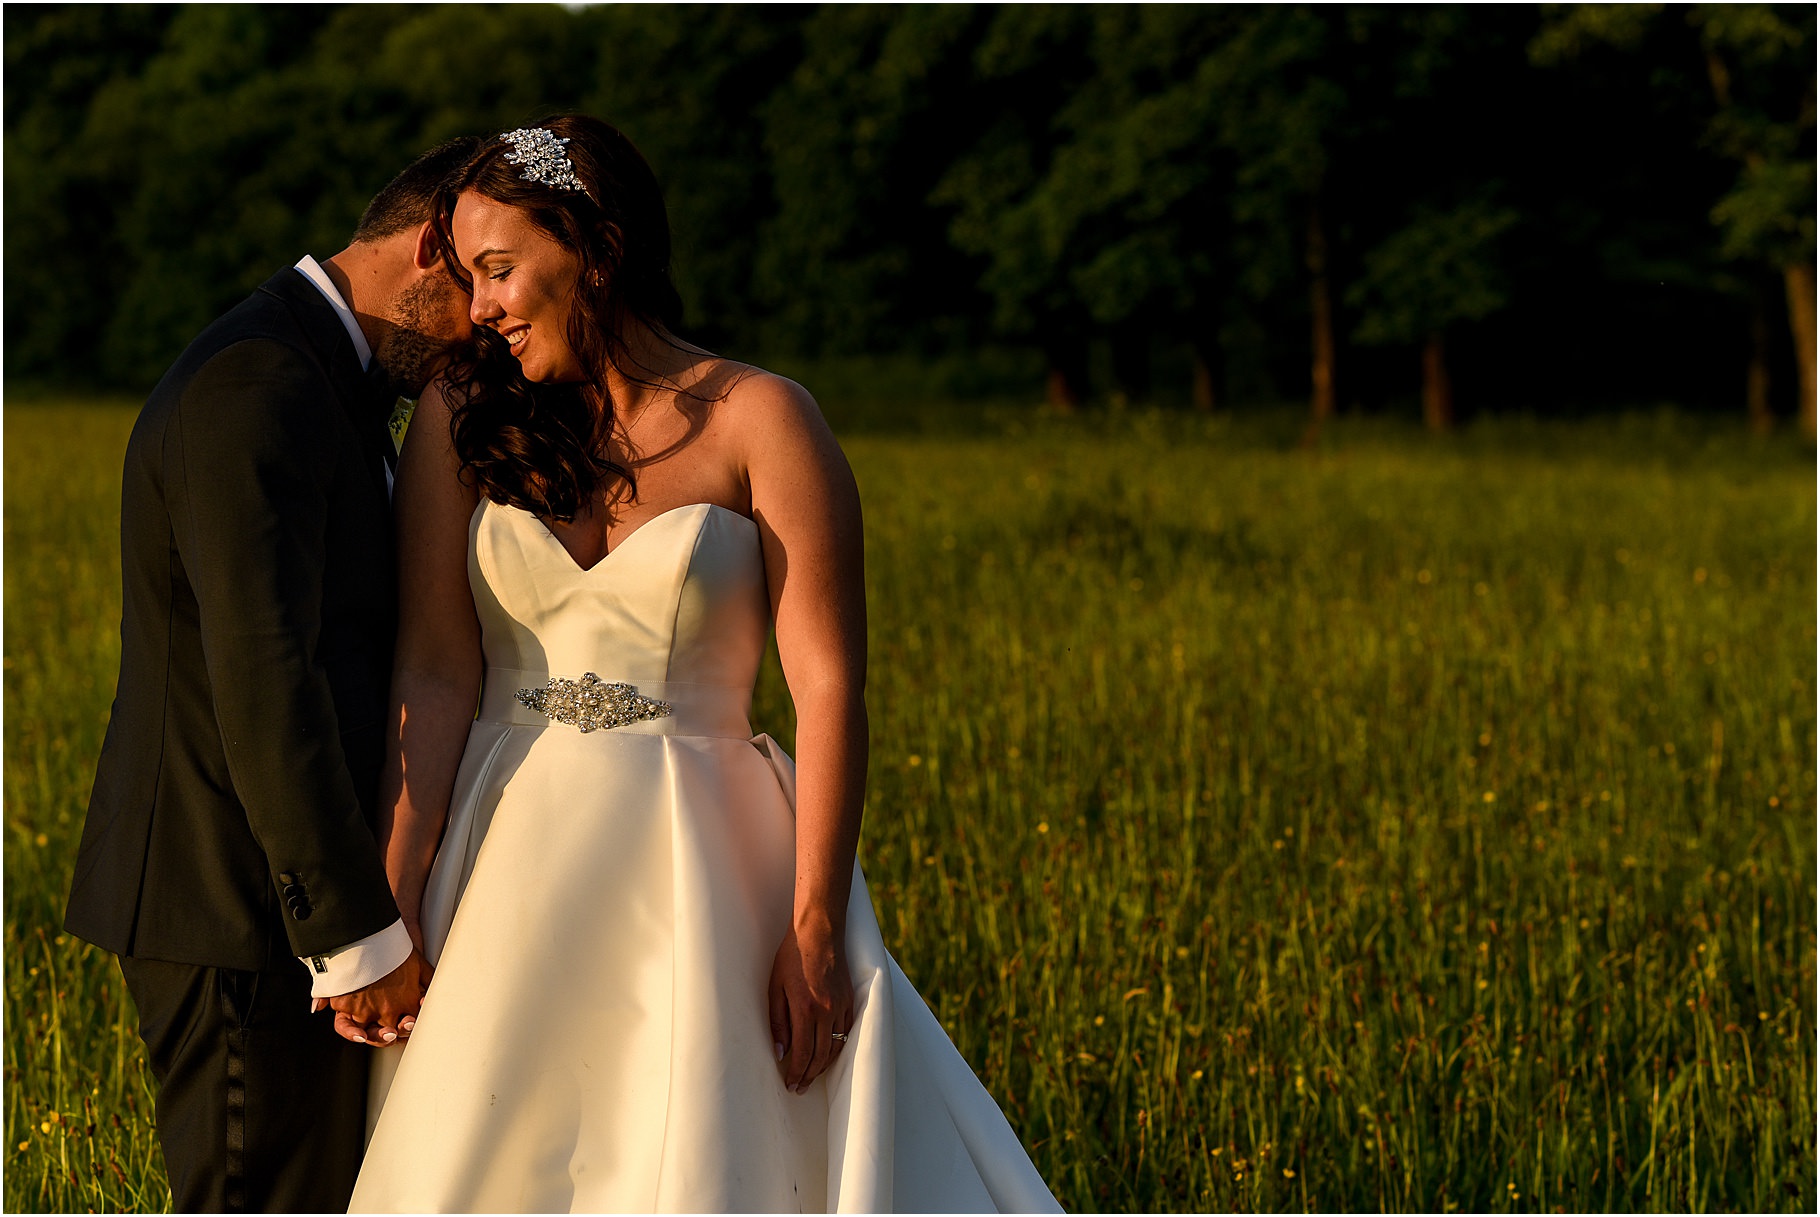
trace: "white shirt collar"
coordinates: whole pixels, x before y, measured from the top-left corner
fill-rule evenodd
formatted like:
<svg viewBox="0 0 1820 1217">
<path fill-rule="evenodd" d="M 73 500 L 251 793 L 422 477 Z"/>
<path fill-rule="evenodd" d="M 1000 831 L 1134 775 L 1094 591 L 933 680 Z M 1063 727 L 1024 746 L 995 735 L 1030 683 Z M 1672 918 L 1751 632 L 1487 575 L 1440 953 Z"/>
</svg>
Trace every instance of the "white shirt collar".
<svg viewBox="0 0 1820 1217">
<path fill-rule="evenodd" d="M 352 311 L 322 267 L 307 253 L 293 267 L 308 279 L 334 308 L 352 341 L 363 370 L 371 363 L 372 353 Z"/>
</svg>

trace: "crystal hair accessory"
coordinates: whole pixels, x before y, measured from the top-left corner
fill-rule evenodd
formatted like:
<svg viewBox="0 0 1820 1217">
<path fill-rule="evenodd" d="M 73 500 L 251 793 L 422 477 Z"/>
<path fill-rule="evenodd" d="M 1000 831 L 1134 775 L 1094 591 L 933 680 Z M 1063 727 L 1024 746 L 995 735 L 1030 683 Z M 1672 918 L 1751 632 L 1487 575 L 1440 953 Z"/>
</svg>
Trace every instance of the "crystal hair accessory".
<svg viewBox="0 0 1820 1217">
<path fill-rule="evenodd" d="M 524 167 L 522 179 L 554 188 L 588 194 L 586 188 L 575 175 L 573 163 L 564 152 L 564 146 L 571 140 L 557 137 L 544 127 L 516 129 L 501 133 L 500 138 L 514 148 L 503 157 L 508 163 Z"/>
</svg>

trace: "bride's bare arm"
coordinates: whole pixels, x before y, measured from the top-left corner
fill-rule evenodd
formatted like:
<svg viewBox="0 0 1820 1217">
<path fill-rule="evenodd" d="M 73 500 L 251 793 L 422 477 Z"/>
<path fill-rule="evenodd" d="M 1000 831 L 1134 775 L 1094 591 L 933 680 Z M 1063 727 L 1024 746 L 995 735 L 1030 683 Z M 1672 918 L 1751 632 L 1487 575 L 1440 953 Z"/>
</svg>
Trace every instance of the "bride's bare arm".
<svg viewBox="0 0 1820 1217">
<path fill-rule="evenodd" d="M 747 382 L 738 406 L 754 519 L 760 531 L 782 666 L 797 713 L 796 871 L 792 922 L 774 965 L 770 996 L 772 1024 L 786 1053 L 786 1084 L 803 1089 L 827 1066 L 837 1047 L 832 1033 L 846 1031 L 852 1019 L 852 989 L 844 953 L 846 915 L 859 833 L 868 755 L 868 726 L 864 701 L 866 641 L 862 527 L 858 492 L 848 464 L 813 400 L 798 385 L 767 375 Z"/>
<path fill-rule="evenodd" d="M 380 795 L 380 840 L 386 871 L 402 916 L 421 950 L 420 912 L 423 890 L 443 831 L 455 778 L 477 703 L 482 675 L 479 626 L 467 577 L 468 528 L 477 500 L 476 490 L 462 484 L 450 436 L 448 403 L 433 382 L 417 406 L 399 459 L 393 503 L 397 543 L 399 625 L 390 699 L 390 727 Z"/>
</svg>

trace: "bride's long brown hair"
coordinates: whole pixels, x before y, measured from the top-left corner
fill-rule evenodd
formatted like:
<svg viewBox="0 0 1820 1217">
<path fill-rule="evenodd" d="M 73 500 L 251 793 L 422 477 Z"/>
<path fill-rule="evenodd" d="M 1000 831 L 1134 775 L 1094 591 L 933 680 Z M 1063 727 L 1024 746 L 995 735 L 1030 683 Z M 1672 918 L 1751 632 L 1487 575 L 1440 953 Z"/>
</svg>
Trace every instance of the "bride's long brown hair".
<svg viewBox="0 0 1820 1217">
<path fill-rule="evenodd" d="M 624 335 L 634 321 L 665 337 L 679 330 L 683 303 L 670 277 L 671 238 L 661 193 L 649 165 L 622 133 L 602 120 L 582 115 L 558 115 L 534 124 L 569 142 L 563 149 L 586 193 L 525 180 L 523 168 L 504 159 L 514 146 L 499 137 L 490 138 L 437 193 L 434 205 L 435 230 L 445 262 L 456 281 L 472 294 L 471 278 L 455 254 L 450 224 L 458 196 L 469 191 L 522 210 L 535 227 L 575 255 L 578 264 L 565 338 L 587 374 L 581 384 L 534 384 L 525 380 L 504 339 L 490 329 L 478 328 L 470 345 L 458 352 L 441 377 L 452 404 L 451 436 L 464 473 L 487 499 L 567 522 L 614 478 L 632 482 L 631 471 L 606 456 L 615 411 L 606 379 L 609 369 L 634 383 L 657 387 L 631 356 Z"/>
</svg>

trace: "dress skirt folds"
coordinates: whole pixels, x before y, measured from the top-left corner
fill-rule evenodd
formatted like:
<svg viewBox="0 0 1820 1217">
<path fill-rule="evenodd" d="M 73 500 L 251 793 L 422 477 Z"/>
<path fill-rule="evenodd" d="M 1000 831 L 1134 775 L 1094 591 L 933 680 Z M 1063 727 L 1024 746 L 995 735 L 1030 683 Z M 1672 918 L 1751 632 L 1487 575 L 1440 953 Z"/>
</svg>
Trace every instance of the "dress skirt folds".
<svg viewBox="0 0 1820 1217">
<path fill-rule="evenodd" d="M 712 504 L 684 506 L 652 519 L 586 571 L 531 514 L 483 502 L 472 519 L 469 567 L 489 670 L 423 907 L 426 946 L 437 971 L 409 1047 L 376 1053 L 373 1133 L 351 1207 L 358 1211 L 1059 1211 L 1014 1132 L 887 951 L 857 867 L 846 929 L 856 1015 L 849 1042 L 804 1096 L 787 1091 L 776 1063 L 766 1006 L 767 977 L 792 913 L 795 773 L 789 756 L 747 724 L 748 701 L 770 625 L 762 559 L 752 521 Z"/>
</svg>

